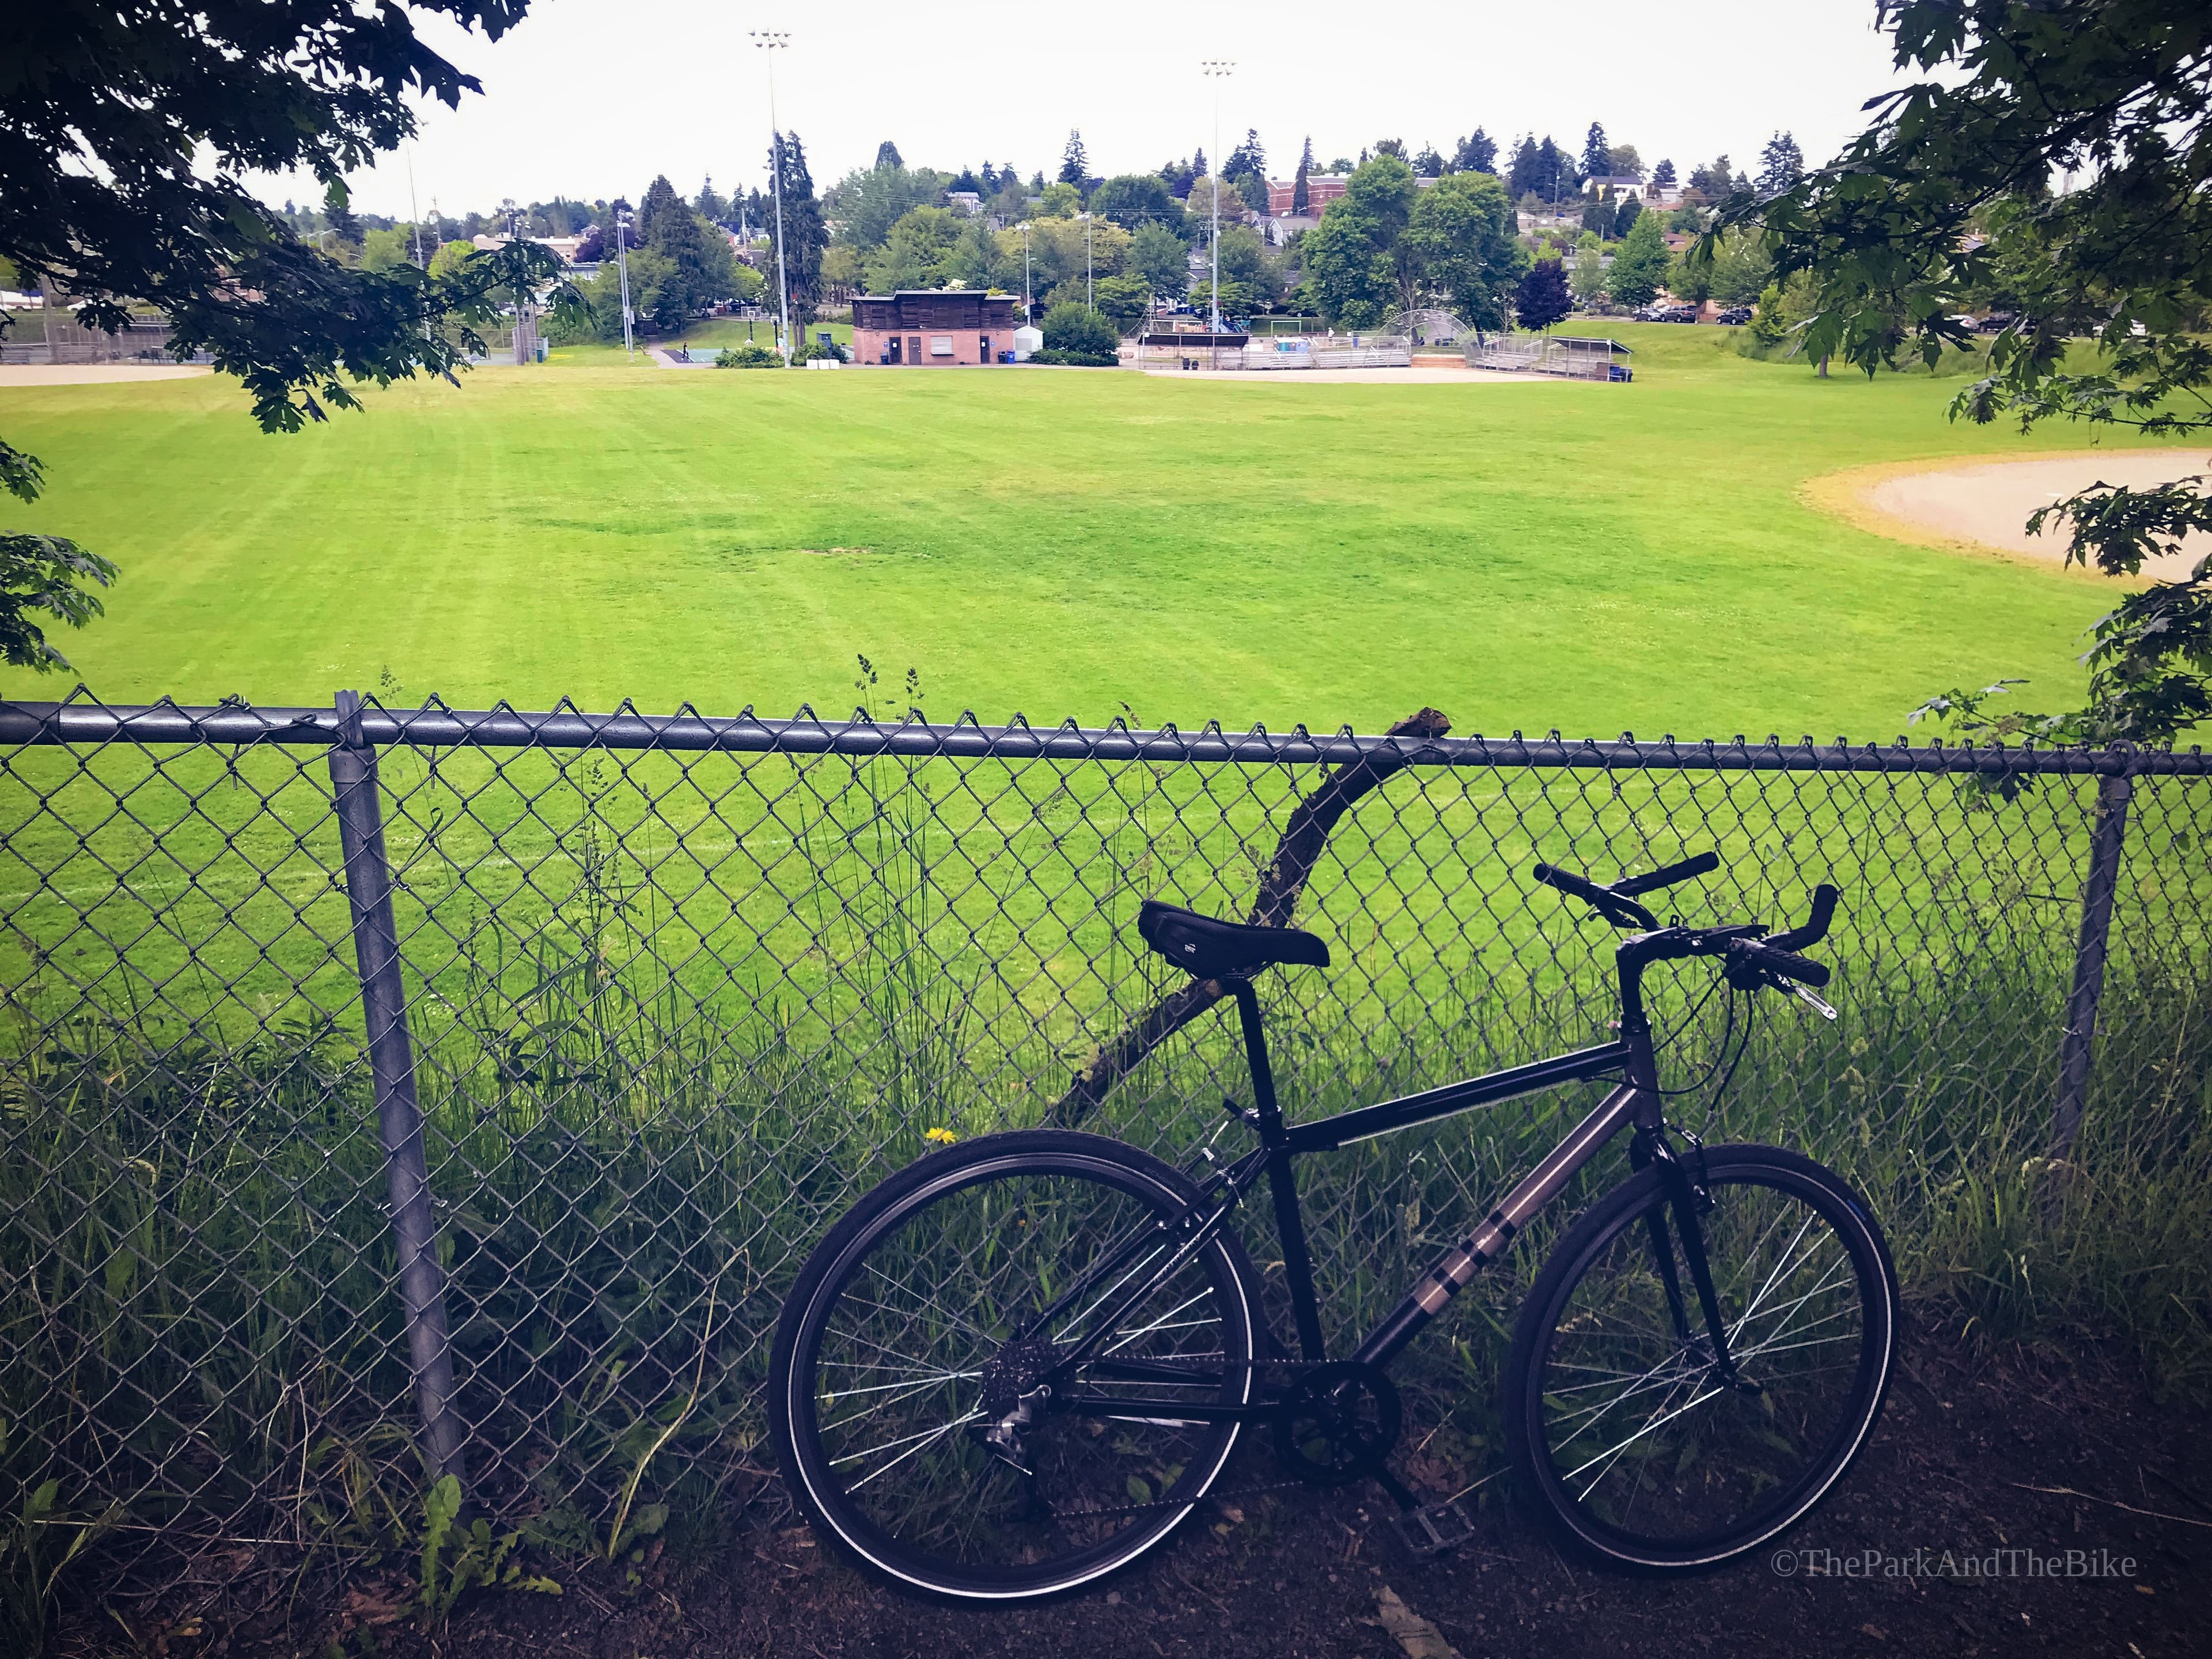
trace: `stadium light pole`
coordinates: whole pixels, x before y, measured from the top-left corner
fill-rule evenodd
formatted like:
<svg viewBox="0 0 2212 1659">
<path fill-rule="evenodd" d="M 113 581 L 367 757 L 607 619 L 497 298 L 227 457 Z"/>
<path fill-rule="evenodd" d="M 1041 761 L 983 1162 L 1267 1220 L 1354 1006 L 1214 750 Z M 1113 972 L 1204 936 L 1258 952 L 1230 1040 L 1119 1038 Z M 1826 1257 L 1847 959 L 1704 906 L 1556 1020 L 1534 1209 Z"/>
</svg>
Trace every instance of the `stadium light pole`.
<svg viewBox="0 0 2212 1659">
<path fill-rule="evenodd" d="M 1202 60 L 1201 71 L 1214 82 L 1214 136 L 1217 143 L 1209 185 L 1212 200 L 1212 268 L 1209 332 L 1218 336 L 1221 331 L 1218 286 L 1219 191 L 1221 176 L 1220 141 L 1220 83 L 1234 72 L 1235 60 Z"/>
<path fill-rule="evenodd" d="M 757 47 L 769 53 L 767 60 L 772 131 L 772 179 L 775 203 L 779 300 L 779 346 L 787 368 L 791 361 L 788 283 L 786 266 L 781 196 L 781 179 L 783 158 L 775 95 L 774 53 L 789 47 L 789 34 L 786 31 L 748 31 Z"/>
<path fill-rule="evenodd" d="M 630 216 L 627 208 L 617 206 L 614 210 L 622 313 L 626 356 L 629 361 L 634 362 L 633 317 L 626 255 L 627 230 Z"/>
</svg>

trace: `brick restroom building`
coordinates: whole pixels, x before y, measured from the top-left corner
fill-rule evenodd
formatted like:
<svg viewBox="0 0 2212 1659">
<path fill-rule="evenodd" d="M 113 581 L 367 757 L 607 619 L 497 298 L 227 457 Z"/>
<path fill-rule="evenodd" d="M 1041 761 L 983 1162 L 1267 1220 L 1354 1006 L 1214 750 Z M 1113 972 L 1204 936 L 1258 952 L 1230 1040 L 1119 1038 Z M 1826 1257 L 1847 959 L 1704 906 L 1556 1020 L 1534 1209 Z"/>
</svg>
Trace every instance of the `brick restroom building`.
<svg viewBox="0 0 2212 1659">
<path fill-rule="evenodd" d="M 959 366 L 1002 362 L 1014 348 L 1014 331 L 1021 322 L 1017 299 L 973 289 L 900 290 L 888 295 L 860 295 L 853 300 L 853 356 L 856 366 Z"/>
</svg>

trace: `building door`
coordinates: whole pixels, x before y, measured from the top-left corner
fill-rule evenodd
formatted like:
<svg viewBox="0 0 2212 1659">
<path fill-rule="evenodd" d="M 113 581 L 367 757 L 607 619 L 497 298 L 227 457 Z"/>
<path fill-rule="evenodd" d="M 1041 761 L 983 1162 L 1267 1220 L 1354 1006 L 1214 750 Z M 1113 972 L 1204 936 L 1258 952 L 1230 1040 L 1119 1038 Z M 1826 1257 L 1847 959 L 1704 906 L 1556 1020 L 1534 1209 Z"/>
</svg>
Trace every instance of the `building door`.
<svg viewBox="0 0 2212 1659">
<path fill-rule="evenodd" d="M 979 340 L 980 349 L 979 361 L 981 364 L 988 366 L 993 362 L 992 344 L 991 337 L 988 335 L 981 335 Z"/>
<path fill-rule="evenodd" d="M 899 365 L 902 362 L 902 341 L 899 337 L 891 336 L 888 343 L 887 362 L 891 365 Z"/>
<path fill-rule="evenodd" d="M 908 359 L 911 363 L 920 366 L 924 361 L 920 337 L 907 337 Z"/>
</svg>

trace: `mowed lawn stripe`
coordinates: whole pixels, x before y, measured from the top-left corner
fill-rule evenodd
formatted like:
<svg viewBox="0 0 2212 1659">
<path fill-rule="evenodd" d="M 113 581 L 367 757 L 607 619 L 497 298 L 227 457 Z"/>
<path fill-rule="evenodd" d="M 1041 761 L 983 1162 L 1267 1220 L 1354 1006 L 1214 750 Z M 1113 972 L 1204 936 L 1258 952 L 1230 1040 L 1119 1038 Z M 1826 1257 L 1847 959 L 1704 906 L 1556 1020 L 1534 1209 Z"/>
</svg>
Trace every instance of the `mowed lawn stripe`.
<svg viewBox="0 0 2212 1659">
<path fill-rule="evenodd" d="M 51 492 L 15 522 L 73 536 L 125 567 L 106 619 L 61 643 L 104 696 L 319 701 L 340 684 L 374 688 L 387 668 L 408 699 L 581 702 L 844 711 L 860 652 L 878 664 L 881 707 L 908 665 L 920 669 L 930 713 L 1103 720 L 1127 702 L 1146 720 L 1379 725 L 1430 702 L 1462 730 L 1887 735 L 1929 690 L 2025 672 L 2053 699 L 2073 690 L 2081 630 L 2110 605 L 2112 589 L 2077 574 L 1899 544 L 1825 517 L 1796 498 L 1804 478 L 1869 461 L 2081 447 L 2087 434 L 2020 434 L 1947 422 L 1951 382 L 1916 375 L 1819 381 L 1802 366 L 1741 360 L 1706 331 L 1643 329 L 1632 386 L 1286 384 L 1066 371 L 793 374 L 586 368 L 480 371 L 463 381 L 368 393 L 368 409 L 284 438 L 257 433 L 235 389 L 216 380 L 0 391 L 0 428 L 47 461 Z M 0 689 L 37 696 L 55 683 L 10 672 Z"/>
</svg>

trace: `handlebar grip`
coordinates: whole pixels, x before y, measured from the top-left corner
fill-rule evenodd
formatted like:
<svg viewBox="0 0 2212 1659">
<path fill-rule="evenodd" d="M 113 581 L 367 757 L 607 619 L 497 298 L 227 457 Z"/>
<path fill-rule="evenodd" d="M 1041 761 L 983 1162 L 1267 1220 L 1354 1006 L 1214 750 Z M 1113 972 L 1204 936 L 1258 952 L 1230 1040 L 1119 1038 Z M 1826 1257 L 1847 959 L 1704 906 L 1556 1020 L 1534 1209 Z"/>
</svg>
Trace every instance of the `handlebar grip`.
<svg viewBox="0 0 2212 1659">
<path fill-rule="evenodd" d="M 1711 872 L 1719 867 L 1720 861 L 1716 853 L 1708 851 L 1678 863 L 1640 876 L 1626 878 L 1613 884 L 1611 890 L 1621 896 L 1633 896 Z"/>
<path fill-rule="evenodd" d="M 1652 928 L 1657 924 L 1648 910 L 1633 900 L 1571 871 L 1540 862 L 1533 866 L 1534 878 L 1586 902 L 1616 926 Z"/>
<path fill-rule="evenodd" d="M 1839 898 L 1839 890 L 1832 884 L 1824 883 L 1814 888 L 1811 912 L 1807 922 L 1801 927 L 1769 936 L 1765 942 L 1767 947 L 1783 951 L 1795 951 L 1820 941 L 1826 935 Z"/>
<path fill-rule="evenodd" d="M 1736 959 L 1782 977 L 1816 988 L 1826 986 L 1832 974 L 1829 966 L 1767 944 L 1742 939 L 1730 946 L 1730 955 Z"/>
</svg>

